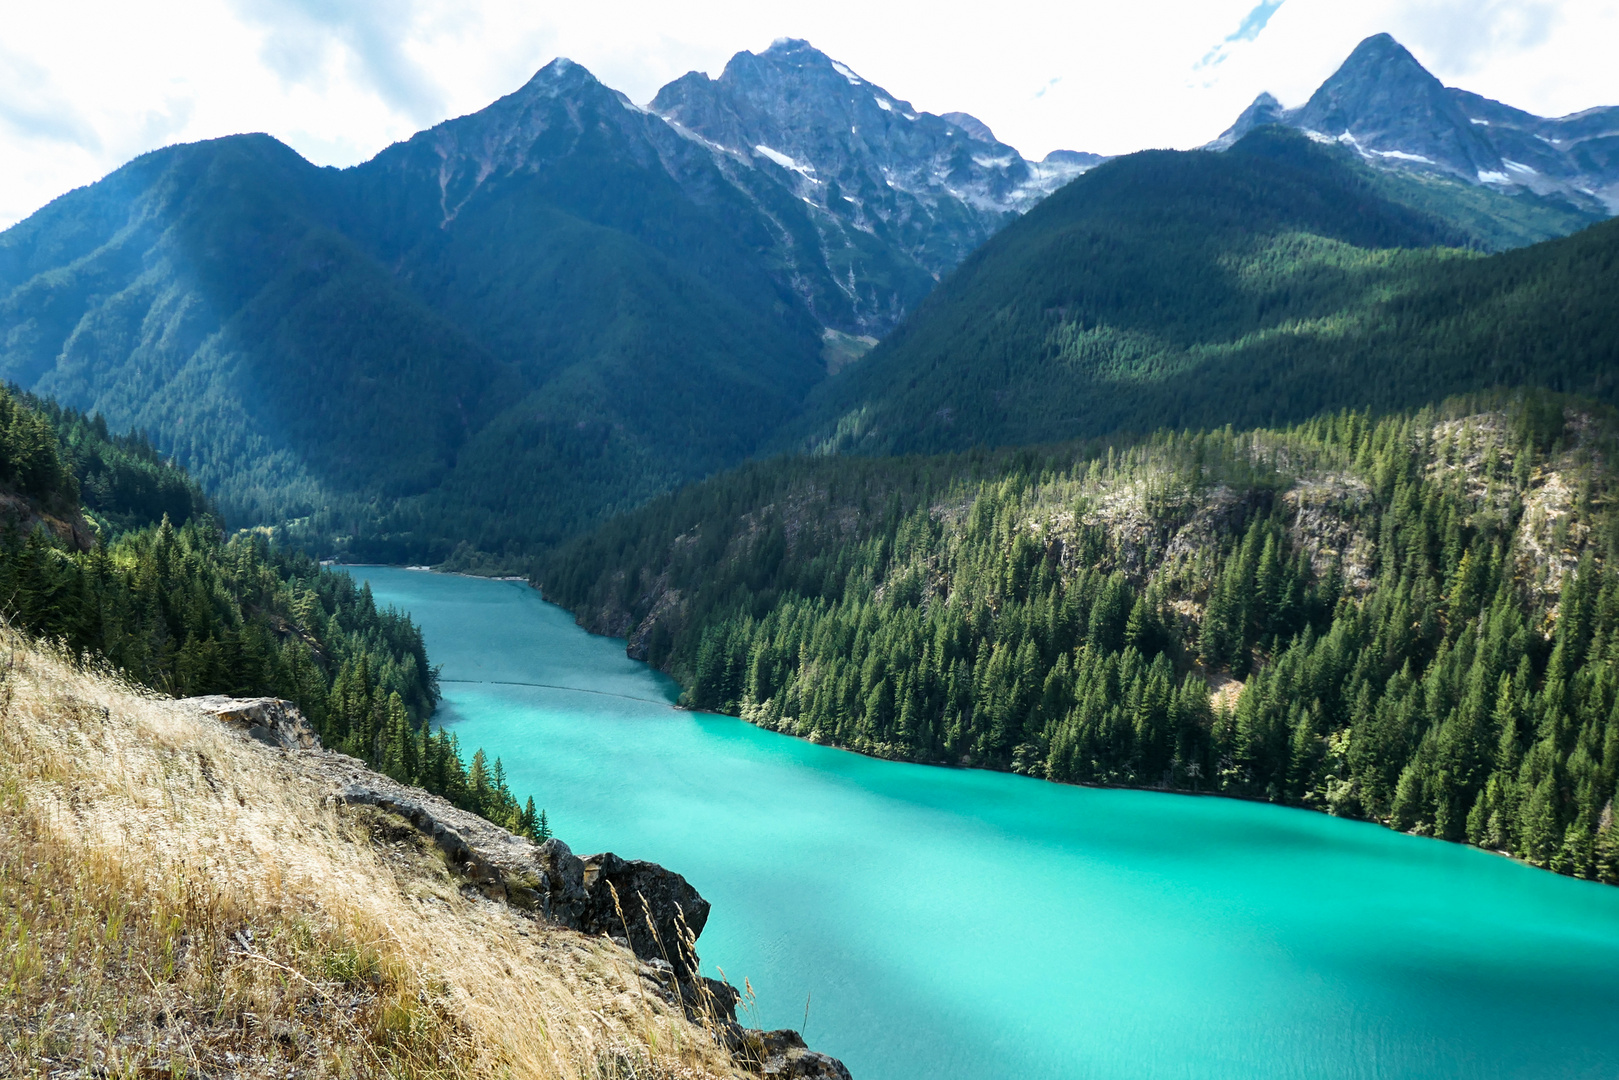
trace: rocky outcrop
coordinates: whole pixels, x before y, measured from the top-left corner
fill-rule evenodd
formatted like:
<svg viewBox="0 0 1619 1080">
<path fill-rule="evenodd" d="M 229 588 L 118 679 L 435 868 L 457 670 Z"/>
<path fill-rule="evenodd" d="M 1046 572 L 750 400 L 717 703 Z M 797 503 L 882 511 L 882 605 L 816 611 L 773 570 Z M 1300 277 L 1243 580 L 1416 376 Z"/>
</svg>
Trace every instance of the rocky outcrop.
<svg viewBox="0 0 1619 1080">
<path fill-rule="evenodd" d="M 682 876 L 651 862 L 623 859 L 609 852 L 583 858 L 583 888 L 587 899 L 577 916 L 577 930 L 614 936 L 622 933 L 637 956 L 648 960 L 660 958 L 669 963 L 683 981 L 696 974 L 695 942 L 706 924 L 710 906 Z M 553 839 L 546 844 L 561 844 Z"/>
<path fill-rule="evenodd" d="M 11 529 L 22 535 L 27 535 L 37 528 L 43 527 L 55 538 L 82 552 L 89 552 L 96 544 L 96 531 L 76 506 L 63 507 L 57 503 L 55 512 L 41 506 L 38 502 L 10 491 L 0 490 L 0 529 Z"/>
<path fill-rule="evenodd" d="M 809 1049 L 799 1033 L 790 1029 L 771 1031 L 746 1031 L 740 1045 L 732 1045 L 733 1053 L 756 1069 L 761 1076 L 772 1079 L 791 1080 L 852 1080 L 849 1071 L 839 1060 Z"/>
<path fill-rule="evenodd" d="M 403 819 L 439 846 L 448 861 L 485 895 L 536 913 L 557 924 L 586 933 L 619 938 L 643 961 L 665 961 L 684 982 L 696 973 L 693 945 L 705 926 L 710 906 L 681 875 L 650 862 L 623 859 L 611 852 L 580 857 L 556 837 L 537 845 L 420 789 L 392 781 L 344 754 L 324 753 L 316 761 L 336 803 L 372 806 Z"/>
<path fill-rule="evenodd" d="M 240 699 L 216 695 L 185 699 L 185 702 L 214 717 L 223 723 L 269 746 L 290 750 L 311 750 L 320 748 L 320 742 L 312 727 L 291 702 L 277 698 L 262 698 Z"/>
<path fill-rule="evenodd" d="M 808 1049 L 796 1032 L 743 1029 L 734 1018 L 740 995 L 730 984 L 701 976 L 695 944 L 707 921 L 711 906 L 683 876 L 653 862 L 624 859 L 610 852 L 578 857 L 556 837 L 538 845 L 425 791 L 380 775 L 355 758 L 323 749 L 310 724 L 290 702 L 273 698 L 239 699 L 215 696 L 185 699 L 183 703 L 212 716 L 242 735 L 295 755 L 313 781 L 325 788 L 331 804 L 370 807 L 400 819 L 435 844 L 472 889 L 558 926 L 615 940 L 641 960 L 640 974 L 652 992 L 712 1025 L 739 1060 L 765 1077 L 849 1080 L 848 1070 L 835 1059 Z"/>
</svg>

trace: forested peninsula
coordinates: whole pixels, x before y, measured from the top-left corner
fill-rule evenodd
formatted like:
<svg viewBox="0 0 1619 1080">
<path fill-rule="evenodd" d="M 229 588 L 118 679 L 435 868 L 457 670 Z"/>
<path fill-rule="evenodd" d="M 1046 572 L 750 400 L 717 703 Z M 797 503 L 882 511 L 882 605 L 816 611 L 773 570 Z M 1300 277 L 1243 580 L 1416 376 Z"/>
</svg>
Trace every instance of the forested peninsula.
<svg viewBox="0 0 1619 1080">
<path fill-rule="evenodd" d="M 1314 808 L 1504 852 L 1562 873 L 1619 884 L 1619 830 L 1612 810 L 1619 771 L 1619 519 L 1613 508 L 1616 414 L 1592 401 L 1536 393 L 1474 397 L 1382 419 L 1348 411 L 1278 430 L 1165 432 L 1145 439 L 927 458 L 797 458 L 754 464 L 659 500 L 560 550 L 539 578 L 548 597 L 574 610 L 589 630 L 629 637 L 629 650 L 680 679 L 686 706 L 738 715 L 764 727 L 888 758 L 1009 770 L 1060 781 L 1230 795 Z"/>
</svg>

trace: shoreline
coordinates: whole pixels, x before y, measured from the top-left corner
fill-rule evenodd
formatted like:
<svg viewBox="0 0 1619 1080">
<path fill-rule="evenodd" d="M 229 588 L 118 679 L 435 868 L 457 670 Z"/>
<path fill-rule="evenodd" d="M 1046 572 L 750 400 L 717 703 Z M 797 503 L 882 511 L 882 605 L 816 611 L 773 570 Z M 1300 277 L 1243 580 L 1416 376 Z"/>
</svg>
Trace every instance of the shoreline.
<svg viewBox="0 0 1619 1080">
<path fill-rule="evenodd" d="M 1319 808 L 1281 803 L 1253 795 L 1165 787 L 1058 780 L 986 766 L 890 757 L 831 742 L 819 742 L 806 736 L 761 726 L 740 716 L 691 708 L 677 703 L 668 706 L 677 711 L 727 717 L 749 725 L 757 730 L 880 761 L 962 771 L 980 771 L 1022 777 L 1037 782 L 1102 791 L 1125 791 L 1249 802 L 1358 822 L 1403 835 L 1472 849 L 1507 860 L 1525 867 L 1578 881 L 1587 880 L 1596 885 L 1606 885 L 1610 883 L 1563 874 L 1548 867 L 1540 867 L 1508 851 L 1479 847 L 1464 840 L 1455 841 L 1420 833 L 1397 830 L 1374 818 L 1334 815 Z M 587 635 L 627 644 L 628 639 L 593 632 L 583 626 L 575 612 L 546 599 L 542 588 L 530 579 L 519 576 L 494 576 L 439 570 L 429 566 L 385 564 L 349 564 L 331 563 L 335 566 L 374 567 L 419 571 L 479 580 L 523 582 L 539 594 L 542 601 L 557 607 L 574 617 L 574 624 Z M 648 661 L 628 657 L 626 647 L 626 657 L 670 679 L 675 677 L 654 667 Z"/>
<path fill-rule="evenodd" d="M 528 578 L 520 575 L 487 575 L 456 571 L 441 570 L 434 566 L 422 564 L 350 563 L 334 560 L 321 560 L 320 565 L 325 568 L 345 570 L 370 567 L 431 573 L 446 576 L 454 576 L 477 580 L 482 580 L 527 583 L 539 592 L 539 587 Z"/>
</svg>

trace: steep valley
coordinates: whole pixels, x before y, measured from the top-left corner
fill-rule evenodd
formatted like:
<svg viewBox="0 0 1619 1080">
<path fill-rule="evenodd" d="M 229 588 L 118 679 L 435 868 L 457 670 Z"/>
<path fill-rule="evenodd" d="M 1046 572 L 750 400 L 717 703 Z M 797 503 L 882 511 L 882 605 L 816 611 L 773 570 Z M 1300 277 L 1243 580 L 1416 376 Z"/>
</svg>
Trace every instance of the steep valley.
<svg viewBox="0 0 1619 1080">
<path fill-rule="evenodd" d="M 1607 232 L 1590 229 L 1560 247 L 1538 244 L 1600 221 L 1607 210 L 1567 184 L 1601 181 L 1606 112 L 1580 120 L 1557 188 L 1409 167 L 1411 130 L 1390 128 L 1379 78 L 1431 96 L 1434 125 L 1464 107 L 1506 121 L 1505 107 L 1443 88 L 1393 41 L 1367 41 L 1320 92 L 1360 142 L 1323 147 L 1299 113 L 1250 114 L 1210 151 L 1141 153 L 1116 160 L 1065 150 L 1031 162 L 969 114 L 923 112 L 802 41 L 784 38 L 760 53 L 738 52 L 717 77 L 691 71 L 640 106 L 563 58 L 485 109 L 435 125 L 349 169 L 319 169 L 267 135 L 241 135 L 153 151 L 0 234 L 0 377 L 150 438 L 192 472 L 234 525 L 262 525 L 321 556 L 529 570 L 540 553 L 620 512 L 757 455 L 777 450 L 944 451 L 1183 425 L 1286 423 L 1335 407 L 1409 408 L 1458 391 L 1527 381 L 1604 397 L 1607 384 L 1577 375 L 1606 362 Z M 1569 356 L 1548 367 L 1526 342 L 1540 341 Z M 1459 336 L 1445 322 L 1458 303 L 1469 310 Z M 1556 123 L 1509 111 L 1523 131 Z M 1264 121 L 1309 128 L 1289 140 Z M 1369 364 L 1387 378 L 1345 377 Z"/>
</svg>

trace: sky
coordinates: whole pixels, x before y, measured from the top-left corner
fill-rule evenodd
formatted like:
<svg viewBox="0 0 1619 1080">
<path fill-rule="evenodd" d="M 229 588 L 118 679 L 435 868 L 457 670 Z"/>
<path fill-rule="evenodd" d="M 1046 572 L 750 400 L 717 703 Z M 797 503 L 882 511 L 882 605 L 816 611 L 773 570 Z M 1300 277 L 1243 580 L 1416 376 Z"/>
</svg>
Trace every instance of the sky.
<svg viewBox="0 0 1619 1080">
<path fill-rule="evenodd" d="M 553 57 L 566 55 L 639 103 L 649 101 L 661 85 L 693 69 L 717 76 L 737 50 L 762 51 L 778 36 L 802 37 L 894 95 L 930 112 L 969 111 L 1030 158 L 1061 148 L 1113 154 L 1151 147 L 1193 147 L 1215 138 L 1259 92 L 1269 90 L 1289 106 L 1302 103 L 1363 37 L 1389 31 L 1441 80 L 1547 116 L 1619 102 L 1619 0 L 1003 0 L 969 4 L 946 0 L 620 0 L 593 3 L 516 0 L 0 0 L 0 229 L 20 220 L 56 196 L 99 178 L 137 155 L 169 144 L 252 131 L 269 132 L 318 164 L 348 166 L 443 119 L 472 112 L 518 87 Z"/>
</svg>

